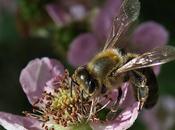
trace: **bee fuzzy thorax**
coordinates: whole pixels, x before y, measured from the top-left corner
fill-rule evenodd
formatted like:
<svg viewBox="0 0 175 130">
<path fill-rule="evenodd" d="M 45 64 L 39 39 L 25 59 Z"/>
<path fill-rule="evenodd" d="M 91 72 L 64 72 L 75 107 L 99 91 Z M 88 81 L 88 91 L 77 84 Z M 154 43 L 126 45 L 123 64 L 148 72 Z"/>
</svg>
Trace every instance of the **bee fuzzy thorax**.
<svg viewBox="0 0 175 130">
<path fill-rule="evenodd" d="M 123 59 L 120 53 L 117 49 L 108 49 L 104 51 L 103 51 L 98 54 L 88 63 L 87 67 L 90 73 L 96 77 L 100 78 L 104 78 L 113 68 L 122 64 L 123 63 Z"/>
</svg>

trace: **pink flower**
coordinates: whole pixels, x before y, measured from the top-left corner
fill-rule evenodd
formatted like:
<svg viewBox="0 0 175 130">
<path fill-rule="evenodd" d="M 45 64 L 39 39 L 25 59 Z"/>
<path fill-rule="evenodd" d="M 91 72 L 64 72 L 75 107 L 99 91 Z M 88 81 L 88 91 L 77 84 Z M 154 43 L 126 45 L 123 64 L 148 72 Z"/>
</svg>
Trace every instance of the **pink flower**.
<svg viewBox="0 0 175 130">
<path fill-rule="evenodd" d="M 24 91 L 26 94 L 30 103 L 32 104 L 35 103 L 38 98 L 40 98 L 41 95 L 44 90 L 44 86 L 46 86 L 46 82 L 50 80 L 58 75 L 63 74 L 64 70 L 64 68 L 62 64 L 58 61 L 54 59 L 43 58 L 41 59 L 36 59 L 29 62 L 25 69 L 22 70 L 20 77 L 20 82 Z"/>
<path fill-rule="evenodd" d="M 79 66 L 87 63 L 92 57 L 93 56 L 99 51 L 99 45 L 97 40 L 95 36 L 91 33 L 86 33 L 82 34 L 75 38 L 73 42 L 71 44 L 69 48 L 70 50 L 68 52 L 68 60 L 74 67 L 78 67 Z"/>
<path fill-rule="evenodd" d="M 137 117 L 139 113 L 139 102 L 137 102 L 134 96 L 133 89 L 132 91 L 132 86 L 127 83 L 125 83 L 122 87 L 122 99 L 119 105 L 123 110 L 115 119 L 104 122 L 103 123 L 99 122 L 93 122 L 89 125 L 94 129 L 92 130 L 125 130 L 131 127 L 137 118 Z M 117 100 L 113 98 L 118 96 L 114 93 L 117 93 L 118 95 L 117 91 L 113 90 L 112 93 L 109 94 L 113 101 Z M 109 103 L 108 109 L 109 108 L 111 107 Z"/>
<path fill-rule="evenodd" d="M 46 10 L 49 15 L 52 19 L 57 25 L 58 26 L 64 26 L 74 21 L 80 21 L 85 18 L 87 11 L 86 13 L 86 8 L 85 4 L 82 3 L 77 1 L 73 1 L 69 0 L 71 1 L 61 1 L 47 4 L 46 6 Z"/>
<path fill-rule="evenodd" d="M 55 113 L 48 113 L 54 111 L 50 110 L 55 108 L 53 107 L 58 107 L 60 102 L 62 102 L 62 107 L 65 103 L 64 98 L 67 94 L 70 98 L 69 93 L 70 89 L 66 89 L 61 87 L 59 83 L 64 75 L 64 67 L 60 62 L 53 59 L 45 58 L 40 59 L 36 59 L 30 62 L 22 71 L 20 77 L 20 82 L 25 93 L 28 98 L 29 102 L 36 107 L 40 109 L 36 112 L 41 112 L 42 116 L 38 116 L 43 118 L 39 120 L 31 117 L 25 117 L 9 114 L 10 113 L 0 112 L 0 125 L 9 130 L 38 130 L 50 128 L 54 128 L 56 130 L 60 129 L 65 130 L 70 130 L 74 128 L 68 127 L 64 127 L 59 124 L 64 123 L 70 123 L 70 121 L 64 121 L 60 123 L 55 122 L 58 121 L 60 116 L 64 119 L 71 119 L 70 115 L 69 117 L 63 117 L 64 113 L 56 113 L 61 115 L 59 116 L 55 116 Z M 127 97 L 130 95 L 130 88 L 129 84 L 125 83 L 122 87 L 123 94 L 121 103 L 120 104 L 124 110 L 113 120 L 102 122 L 98 120 L 90 120 L 89 123 L 92 129 L 97 130 L 97 129 L 104 130 L 124 130 L 129 128 L 133 124 L 136 119 L 138 115 L 139 103 L 134 100 L 132 103 L 128 103 L 128 105 L 121 105 L 129 101 Z M 72 99 L 79 104 L 79 100 L 74 100 L 78 97 L 76 96 Z M 83 105 L 88 109 L 88 104 L 86 101 Z M 74 115 L 79 113 L 78 117 L 81 117 L 82 113 L 78 111 Z M 49 96 L 57 97 L 53 101 Z M 64 111 L 65 113 L 69 107 L 64 107 Z M 55 92 L 55 90 L 63 91 L 61 93 Z M 74 96 L 74 90 L 77 88 L 73 88 L 73 94 Z M 44 99 L 42 91 L 45 91 L 44 95 Z M 49 101 L 52 101 L 52 105 L 51 105 Z M 68 101 L 71 102 L 72 98 Z M 62 101 L 56 102 L 61 99 Z M 65 90 L 66 94 L 63 94 Z M 86 127 L 88 125 L 83 125 Z M 35 117 L 35 114 L 32 115 Z M 71 115 L 76 118 L 75 116 Z M 39 103 L 38 101 L 39 98 Z M 44 122 L 44 127 L 43 125 Z"/>
<path fill-rule="evenodd" d="M 158 23 L 152 21 L 148 21 L 148 22 L 143 23 L 138 26 L 133 33 L 131 39 L 131 47 L 133 51 L 139 53 L 143 53 L 148 51 L 154 48 L 166 45 L 168 42 L 169 38 L 169 34 L 167 30 L 161 25 Z M 152 68 L 157 76 L 160 72 L 160 66 L 156 66 Z"/>
<path fill-rule="evenodd" d="M 37 99 L 41 97 L 42 91 L 44 90 L 44 86 L 46 86 L 46 82 L 50 80 L 56 76 L 61 74 L 64 72 L 64 68 L 62 64 L 58 61 L 57 61 L 53 59 L 43 58 L 41 59 L 36 59 L 32 61 L 22 70 L 20 78 L 20 82 L 24 91 L 26 94 L 30 103 L 33 104 L 35 103 Z M 6 113 L 4 112 L 0 112 L 0 125 L 9 130 L 41 130 L 42 128 L 41 126 L 42 124 L 43 123 L 33 118 L 24 117 Z"/>
<path fill-rule="evenodd" d="M 90 124 L 93 129 L 94 130 L 125 130 L 131 127 L 136 119 L 138 115 L 138 105 L 140 104 L 136 103 L 134 104 L 133 105 L 129 107 L 124 111 L 114 120 L 110 122 L 100 123 L 94 123 Z"/>
<path fill-rule="evenodd" d="M 148 21 L 150 22 L 146 22 L 139 25 L 135 30 L 132 35 L 131 41 L 134 47 L 133 48 L 136 52 L 143 53 L 150 50 L 151 49 L 156 47 L 163 46 L 168 42 L 169 36 L 168 31 L 161 25 L 153 21 Z M 148 45 L 150 46 L 145 46 Z M 134 48 L 135 47 L 137 48 Z"/>
</svg>

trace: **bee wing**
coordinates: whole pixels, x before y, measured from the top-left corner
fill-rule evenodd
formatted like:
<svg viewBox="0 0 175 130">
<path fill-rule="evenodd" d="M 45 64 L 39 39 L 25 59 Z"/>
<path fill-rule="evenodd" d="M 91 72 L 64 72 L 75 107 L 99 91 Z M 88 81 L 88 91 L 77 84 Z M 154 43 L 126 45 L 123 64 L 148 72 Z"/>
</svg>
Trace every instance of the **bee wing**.
<svg viewBox="0 0 175 130">
<path fill-rule="evenodd" d="M 111 33 L 110 33 L 106 42 L 103 50 L 106 50 L 108 48 L 112 48 L 117 42 L 120 36 L 125 30 L 128 26 L 128 25 L 137 19 L 139 15 L 140 9 L 140 4 L 139 0 L 124 0 L 122 3 L 121 8 L 120 6 L 120 11 L 118 16 L 114 17 L 112 26 Z"/>
<path fill-rule="evenodd" d="M 133 59 L 124 65 L 116 71 L 116 74 L 121 73 L 132 70 L 154 66 L 163 64 L 173 60 L 175 60 L 175 47 L 169 46 L 164 46 L 166 47 L 162 47 L 156 48 L 149 52 L 147 52 Z"/>
</svg>

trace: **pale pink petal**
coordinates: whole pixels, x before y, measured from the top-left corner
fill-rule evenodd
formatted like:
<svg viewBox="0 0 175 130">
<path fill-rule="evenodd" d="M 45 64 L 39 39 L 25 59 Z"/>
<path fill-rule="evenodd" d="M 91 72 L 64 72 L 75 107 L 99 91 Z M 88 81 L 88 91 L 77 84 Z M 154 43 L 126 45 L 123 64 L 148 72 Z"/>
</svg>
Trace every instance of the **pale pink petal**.
<svg viewBox="0 0 175 130">
<path fill-rule="evenodd" d="M 136 99 L 134 95 L 133 87 L 130 83 L 127 88 L 127 93 L 125 97 L 125 100 L 123 102 L 121 107 L 125 109 L 126 108 L 129 106 L 133 106 L 131 105 L 134 104 L 136 101 Z"/>
<path fill-rule="evenodd" d="M 139 112 L 138 113 L 139 107 L 139 103 L 137 102 L 135 103 L 131 106 L 126 109 L 120 114 L 119 115 L 116 119 L 110 122 L 102 123 L 92 123 L 90 124 L 93 129 L 94 130 L 125 130 L 131 127 L 135 121 L 137 117 Z"/>
<path fill-rule="evenodd" d="M 58 61 L 53 59 L 45 58 L 41 58 L 43 59 L 37 59 L 30 61 L 28 65 L 22 70 L 20 77 L 20 81 L 21 85 L 29 100 L 31 104 L 35 103 L 37 99 L 41 96 L 41 92 L 42 93 L 47 81 L 51 80 L 54 77 L 63 73 L 64 72 L 64 68 L 62 64 Z"/>
<path fill-rule="evenodd" d="M 137 27 L 132 36 L 131 41 L 132 45 L 131 43 L 133 49 L 140 53 L 142 53 L 150 50 L 156 47 L 164 46 L 168 41 L 169 39 L 169 34 L 167 30 L 161 25 L 155 22 L 151 21 L 143 23 Z"/>
<path fill-rule="evenodd" d="M 0 125 L 2 125 L 5 129 L 10 130 L 42 130 L 42 123 L 37 120 L 30 118 L 19 116 L 3 112 L 0 112 Z"/>
<path fill-rule="evenodd" d="M 109 100 L 110 99 L 112 99 L 112 101 L 115 101 L 113 102 L 112 102 L 106 107 L 110 108 L 112 105 L 117 99 L 118 95 L 118 89 L 114 89 L 113 91 L 109 92 L 108 97 L 109 99 L 104 100 L 104 101 L 99 104 L 105 105 Z M 128 91 L 128 86 L 129 88 L 128 84 L 129 85 L 128 83 L 124 83 L 122 87 L 122 94 L 121 99 L 119 103 L 119 105 L 122 105 L 125 100 L 125 99 L 128 94 L 127 95 Z"/>
<path fill-rule="evenodd" d="M 132 86 L 128 83 L 125 83 L 123 87 L 122 88 L 123 93 L 122 98 L 122 102 L 121 100 L 120 106 L 123 110 L 116 118 L 116 119 L 102 123 L 96 122 L 92 123 L 91 125 L 94 130 L 125 130 L 132 126 L 136 119 L 138 115 L 139 111 L 139 102 L 137 102 L 134 96 L 133 90 Z M 114 99 L 112 94 L 112 99 Z"/>
<path fill-rule="evenodd" d="M 86 34 L 82 34 L 78 36 L 78 37 L 74 39 L 70 46 L 68 53 L 68 59 L 69 63 L 75 67 L 86 64 L 97 52 L 99 49 L 99 45 L 97 41 L 95 36 L 91 33 L 84 33 Z"/>
</svg>

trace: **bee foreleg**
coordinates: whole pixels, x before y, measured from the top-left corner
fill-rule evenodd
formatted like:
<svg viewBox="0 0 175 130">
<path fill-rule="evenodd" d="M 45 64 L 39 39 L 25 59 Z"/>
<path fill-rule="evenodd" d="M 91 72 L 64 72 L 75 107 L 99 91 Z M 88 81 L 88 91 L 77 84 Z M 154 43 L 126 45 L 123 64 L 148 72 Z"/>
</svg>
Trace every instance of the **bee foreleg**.
<svg viewBox="0 0 175 130">
<path fill-rule="evenodd" d="M 97 104 L 97 100 L 99 99 L 96 98 L 94 99 L 93 100 L 92 98 L 91 105 L 88 117 L 86 121 L 87 123 L 89 121 L 95 112 L 94 110 L 97 108 L 95 107 Z"/>
<path fill-rule="evenodd" d="M 131 77 L 131 81 L 133 85 L 135 90 L 136 90 L 136 97 L 137 99 L 140 103 L 139 110 L 141 110 L 143 108 L 144 104 L 147 99 L 149 90 L 148 86 L 146 85 L 147 81 L 146 77 L 140 72 L 135 70 L 133 71 L 132 72 L 133 76 Z"/>
<path fill-rule="evenodd" d="M 108 106 L 109 104 L 110 102 L 111 104 L 111 100 L 110 100 L 105 104 L 101 107 L 101 108 L 96 111 L 97 112 L 101 111 L 102 110 Z"/>
</svg>

